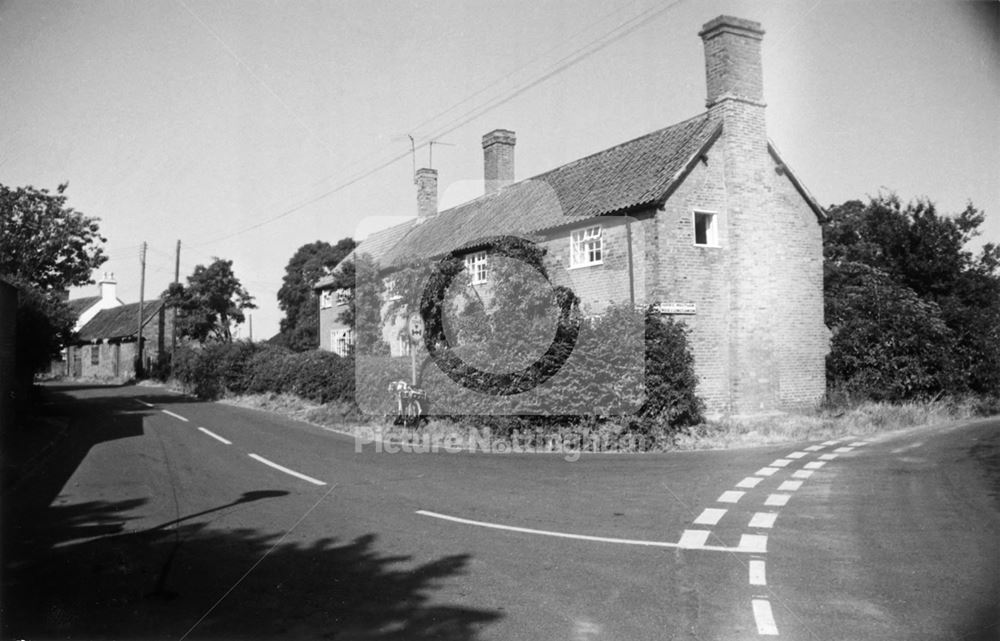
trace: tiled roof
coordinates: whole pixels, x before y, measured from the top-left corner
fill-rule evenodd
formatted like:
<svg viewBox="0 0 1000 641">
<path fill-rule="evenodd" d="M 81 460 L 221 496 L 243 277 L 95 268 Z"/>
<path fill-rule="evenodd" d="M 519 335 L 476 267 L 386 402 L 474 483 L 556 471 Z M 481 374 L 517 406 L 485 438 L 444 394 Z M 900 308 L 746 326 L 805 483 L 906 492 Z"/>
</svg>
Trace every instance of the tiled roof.
<svg viewBox="0 0 1000 641">
<path fill-rule="evenodd" d="M 416 225 L 416 220 L 411 219 L 404 222 L 382 230 L 371 233 L 363 240 L 358 245 L 344 260 L 353 259 L 355 255 L 369 254 L 374 257 L 384 256 L 391 250 L 410 229 Z M 329 274 L 320 278 L 314 285 L 314 289 L 324 289 L 333 284 L 334 274 Z"/>
<path fill-rule="evenodd" d="M 79 317 L 83 313 L 101 300 L 101 296 L 93 296 L 91 297 L 87 297 L 67 300 L 67 304 L 75 317 Z"/>
<path fill-rule="evenodd" d="M 79 334 L 79 340 L 83 342 L 90 342 L 98 340 L 122 338 L 135 335 L 137 331 L 139 308 L 139 302 L 100 311 L 97 315 L 81 328 Z M 144 325 L 154 318 L 163 304 L 162 300 L 157 300 L 146 301 L 143 306 Z"/>
<path fill-rule="evenodd" d="M 361 243 L 352 254 L 370 254 L 383 268 L 402 263 L 411 258 L 436 256 L 452 250 L 472 247 L 484 240 L 501 235 L 535 233 L 591 217 L 626 212 L 640 207 L 662 204 L 683 177 L 685 170 L 721 131 L 721 122 L 712 119 L 706 113 L 572 162 L 529 179 L 515 183 L 422 221 L 411 220 L 371 235 Z M 333 276 L 325 276 L 313 286 L 319 290 L 332 283 Z"/>
<path fill-rule="evenodd" d="M 370 251 L 363 243 L 357 251 L 371 253 L 384 268 L 416 256 L 424 257 L 475 245 L 477 241 L 505 234 L 528 234 L 564 225 L 573 220 L 624 212 L 640 207 L 661 204 L 676 185 L 689 163 L 718 133 L 722 124 L 704 114 L 572 162 L 445 211 L 418 224 L 411 224 L 408 232 L 388 250 Z"/>
</svg>

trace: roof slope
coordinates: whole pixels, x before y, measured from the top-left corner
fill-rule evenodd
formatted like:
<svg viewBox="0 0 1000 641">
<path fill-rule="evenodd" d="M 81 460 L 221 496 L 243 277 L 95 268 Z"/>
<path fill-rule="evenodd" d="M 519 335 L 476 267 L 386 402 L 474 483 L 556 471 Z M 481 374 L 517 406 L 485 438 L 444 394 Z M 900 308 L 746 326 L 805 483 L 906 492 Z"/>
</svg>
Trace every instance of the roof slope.
<svg viewBox="0 0 1000 641">
<path fill-rule="evenodd" d="M 93 296 L 68 300 L 67 304 L 75 317 L 79 317 L 84 312 L 89 309 L 94 305 L 101 301 L 101 296 Z"/>
<path fill-rule="evenodd" d="M 79 334 L 79 340 L 83 342 L 90 342 L 99 340 L 121 338 L 133 336 L 137 333 L 137 326 L 140 303 L 132 303 L 125 305 L 100 311 L 97 315 L 81 328 Z M 163 304 L 162 300 L 157 300 L 146 301 L 143 305 L 144 326 L 158 313 Z"/>
<path fill-rule="evenodd" d="M 683 176 L 683 171 L 698 152 L 711 142 L 720 130 L 721 123 L 701 115 L 583 158 L 450 209 L 410 227 L 409 231 L 388 250 L 384 243 L 368 246 L 363 242 L 357 251 L 370 253 L 384 268 L 411 258 L 439 255 L 444 252 L 473 246 L 484 239 L 506 234 L 527 234 L 560 226 L 576 220 L 628 211 L 638 207 L 661 204 Z"/>
</svg>

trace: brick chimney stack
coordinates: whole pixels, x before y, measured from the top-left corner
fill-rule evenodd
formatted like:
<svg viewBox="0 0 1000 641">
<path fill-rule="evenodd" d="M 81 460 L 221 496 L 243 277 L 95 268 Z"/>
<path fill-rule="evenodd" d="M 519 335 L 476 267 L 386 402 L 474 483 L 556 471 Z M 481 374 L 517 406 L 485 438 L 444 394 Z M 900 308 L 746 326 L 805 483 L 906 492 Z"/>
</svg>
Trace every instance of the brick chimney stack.
<svg viewBox="0 0 1000 641">
<path fill-rule="evenodd" d="M 482 141 L 484 152 L 484 167 L 485 193 L 489 194 L 495 192 L 514 181 L 514 149 L 516 141 L 515 132 L 503 129 L 496 129 L 483 136 Z"/>
<path fill-rule="evenodd" d="M 726 99 L 733 99 L 764 107 L 763 92 L 761 42 L 764 32 L 759 23 L 729 16 L 719 16 L 704 25 L 699 35 L 703 38 L 706 59 L 707 107 L 712 108 Z"/>
<path fill-rule="evenodd" d="M 422 168 L 417 170 L 415 177 L 415 181 L 417 188 L 418 222 L 434 216 L 438 214 L 438 174 L 437 170 L 426 168 Z"/>
</svg>

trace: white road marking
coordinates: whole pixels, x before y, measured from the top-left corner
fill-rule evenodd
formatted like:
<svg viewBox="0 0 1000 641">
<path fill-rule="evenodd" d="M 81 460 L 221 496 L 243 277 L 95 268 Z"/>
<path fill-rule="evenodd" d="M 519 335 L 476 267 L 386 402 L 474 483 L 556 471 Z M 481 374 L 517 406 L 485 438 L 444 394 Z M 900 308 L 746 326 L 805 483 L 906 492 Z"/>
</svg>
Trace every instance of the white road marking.
<svg viewBox="0 0 1000 641">
<path fill-rule="evenodd" d="M 807 469 L 793 471 L 792 476 L 794 478 L 803 479 L 807 479 L 813 475 L 815 470 Z"/>
<path fill-rule="evenodd" d="M 327 485 L 322 481 L 282 466 L 256 454 L 250 453 L 248 456 L 264 464 L 298 478 L 319 486 Z"/>
<path fill-rule="evenodd" d="M 847 453 L 852 451 L 854 447 L 839 447 L 834 450 L 834 453 Z"/>
<path fill-rule="evenodd" d="M 685 530 L 679 543 L 625 539 L 576 534 L 519 527 L 467 519 L 442 514 L 425 510 L 417 510 L 416 514 L 440 519 L 453 522 L 493 529 L 561 538 L 597 542 L 669 548 L 687 548 L 711 551 L 731 552 L 761 552 L 765 550 L 746 550 L 741 547 L 733 547 L 701 545 L 696 545 L 697 541 L 706 540 L 710 532 L 697 530 Z"/>
<path fill-rule="evenodd" d="M 755 620 L 759 634 L 773 636 L 778 634 L 770 603 L 767 599 L 755 598 L 752 601 L 752 607 Z"/>
<path fill-rule="evenodd" d="M 791 480 L 783 482 L 778 489 L 780 491 L 794 491 L 799 489 L 802 484 L 802 480 Z"/>
<path fill-rule="evenodd" d="M 704 546 L 707 541 L 711 531 L 705 530 L 684 530 L 679 541 L 679 546 L 683 548 L 700 548 Z"/>
<path fill-rule="evenodd" d="M 812 470 L 819 469 L 825 465 L 827 461 L 815 461 L 804 464 L 804 468 Z"/>
<path fill-rule="evenodd" d="M 784 467 L 790 464 L 792 461 L 788 459 L 777 459 L 769 465 L 772 467 Z"/>
<path fill-rule="evenodd" d="M 849 443 L 849 446 L 854 447 L 858 447 L 863 446 L 868 444 L 869 443 L 862 441 L 858 441 L 860 442 L 855 442 Z"/>
<path fill-rule="evenodd" d="M 133 399 L 137 402 L 147 407 L 148 407 L 152 408 L 156 406 L 154 405 L 138 399 Z"/>
<path fill-rule="evenodd" d="M 779 468 L 771 467 L 765 467 L 755 472 L 756 475 L 765 476 L 770 476 L 777 472 Z"/>
<path fill-rule="evenodd" d="M 213 438 L 227 445 L 231 445 L 232 442 L 218 435 L 203 427 L 198 427 L 197 429 L 208 435 Z"/>
<path fill-rule="evenodd" d="M 836 444 L 840 442 L 840 440 L 830 440 L 823 442 L 822 445 L 827 446 L 835 445 Z"/>
<path fill-rule="evenodd" d="M 804 450 L 812 452 L 818 451 L 823 449 L 825 447 L 822 445 L 814 445 L 804 448 Z"/>
<path fill-rule="evenodd" d="M 716 525 L 722 517 L 726 514 L 727 510 L 726 509 L 712 508 L 706 508 L 693 522 L 694 524 L 703 525 Z"/>
<path fill-rule="evenodd" d="M 743 488 L 752 488 L 759 484 L 763 479 L 758 477 L 746 477 L 736 484 L 736 487 Z"/>
<path fill-rule="evenodd" d="M 767 529 L 772 528 L 778 515 L 777 513 L 769 512 L 758 512 L 754 514 L 749 523 L 749 527 L 754 528 L 760 528 Z"/>
<path fill-rule="evenodd" d="M 187 418 L 172 412 L 168 410 L 163 409 L 161 412 L 184 422 L 190 422 Z"/>
<path fill-rule="evenodd" d="M 742 534 L 738 548 L 741 551 L 753 553 L 766 553 L 767 535 L 747 534 Z"/>
<path fill-rule="evenodd" d="M 797 459 L 805 457 L 809 453 L 802 451 L 797 451 L 786 455 L 786 458 L 793 459 Z"/>
<path fill-rule="evenodd" d="M 725 491 L 717 500 L 717 502 L 730 503 L 736 503 L 742 498 L 745 493 L 741 491 Z"/>
<path fill-rule="evenodd" d="M 749 584 L 757 586 L 766 586 L 766 570 L 765 561 L 761 559 L 751 559 L 749 562 Z"/>
<path fill-rule="evenodd" d="M 831 453 L 827 453 L 829 454 L 823 454 L 819 456 L 819 460 L 820 459 L 824 461 L 828 461 L 836 459 L 839 455 L 837 454 Z"/>
<path fill-rule="evenodd" d="M 786 505 L 791 495 L 785 494 L 770 494 L 765 501 L 765 506 L 776 506 L 778 507 Z"/>
</svg>

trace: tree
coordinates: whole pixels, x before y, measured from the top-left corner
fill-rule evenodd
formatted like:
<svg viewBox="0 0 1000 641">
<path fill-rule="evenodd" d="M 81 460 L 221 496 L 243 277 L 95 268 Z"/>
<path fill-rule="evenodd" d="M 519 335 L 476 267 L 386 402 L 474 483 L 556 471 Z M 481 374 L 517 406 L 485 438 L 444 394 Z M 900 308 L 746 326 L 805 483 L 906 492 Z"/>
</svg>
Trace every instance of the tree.
<svg viewBox="0 0 1000 641">
<path fill-rule="evenodd" d="M 209 266 L 198 265 L 187 279 L 187 285 L 172 283 L 163 296 L 168 307 L 175 307 L 178 311 L 178 334 L 202 342 L 216 341 L 232 342 L 231 326 L 245 322 L 244 310 L 256 308 L 252 297 L 244 288 L 232 270 L 232 261 L 215 257 Z"/>
<path fill-rule="evenodd" d="M 330 272 L 354 250 L 356 243 L 350 238 L 343 238 L 334 245 L 321 240 L 301 246 L 292 257 L 286 267 L 282 286 L 277 295 L 280 309 L 286 314 L 280 324 L 280 332 L 284 343 L 294 350 L 303 351 L 316 348 L 319 344 L 318 300 L 313 288 L 314 283 Z"/>
<path fill-rule="evenodd" d="M 91 273 L 107 260 L 101 245 L 107 240 L 99 234 L 98 218 L 88 217 L 67 206 L 65 193 L 68 183 L 58 185 L 55 194 L 31 186 L 10 188 L 0 184 L 0 274 L 44 292 L 51 292 L 92 283 Z"/>
<path fill-rule="evenodd" d="M 23 384 L 28 383 L 35 372 L 45 369 L 70 338 L 76 320 L 63 299 L 69 287 L 92 283 L 91 273 L 107 260 L 101 245 L 107 240 L 100 235 L 97 218 L 88 217 L 67 206 L 66 183 L 58 186 L 55 194 L 31 186 L 12 188 L 0 184 L 0 274 L 20 289 L 17 315 L 19 336 L 17 350 L 18 375 Z"/>
<path fill-rule="evenodd" d="M 854 200 L 830 208 L 824 227 L 824 271 L 826 322 L 833 332 L 832 350 L 828 362 L 828 378 L 831 384 L 868 397 L 895 400 L 951 393 L 995 393 L 1000 385 L 1000 291 L 1000 249 L 988 242 L 977 256 L 965 248 L 978 234 L 985 215 L 970 204 L 955 216 L 940 215 L 931 201 L 921 199 L 904 206 L 895 194 L 872 197 L 867 204 Z"/>
</svg>

